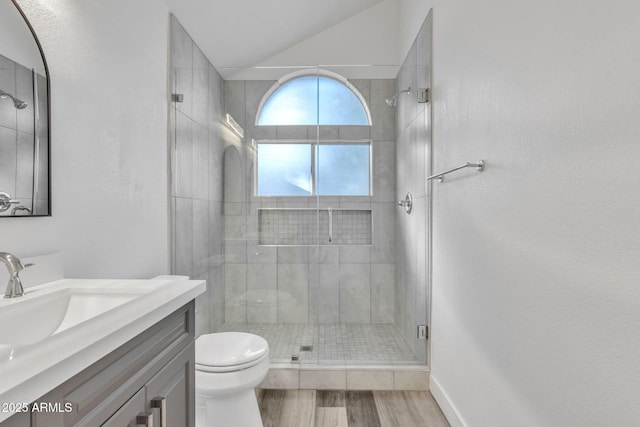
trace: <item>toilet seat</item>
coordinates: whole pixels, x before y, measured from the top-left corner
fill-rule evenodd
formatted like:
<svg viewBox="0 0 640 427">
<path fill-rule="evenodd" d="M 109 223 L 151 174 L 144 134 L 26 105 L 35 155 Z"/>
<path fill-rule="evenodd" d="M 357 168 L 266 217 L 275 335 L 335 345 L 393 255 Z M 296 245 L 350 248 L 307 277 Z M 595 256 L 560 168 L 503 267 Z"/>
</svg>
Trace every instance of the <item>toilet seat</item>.
<svg viewBox="0 0 640 427">
<path fill-rule="evenodd" d="M 269 355 L 265 355 L 264 357 L 255 360 L 244 364 L 222 367 L 204 365 L 196 363 L 195 367 L 197 371 L 217 373 L 232 372 L 250 368 L 261 363 Z"/>
<path fill-rule="evenodd" d="M 240 332 L 223 332 L 200 336 L 196 341 L 195 357 L 196 361 L 196 370 L 203 372 L 232 372 L 247 369 L 260 363 L 267 357 L 269 348 L 266 340 L 259 336 L 252 334 Z"/>
</svg>

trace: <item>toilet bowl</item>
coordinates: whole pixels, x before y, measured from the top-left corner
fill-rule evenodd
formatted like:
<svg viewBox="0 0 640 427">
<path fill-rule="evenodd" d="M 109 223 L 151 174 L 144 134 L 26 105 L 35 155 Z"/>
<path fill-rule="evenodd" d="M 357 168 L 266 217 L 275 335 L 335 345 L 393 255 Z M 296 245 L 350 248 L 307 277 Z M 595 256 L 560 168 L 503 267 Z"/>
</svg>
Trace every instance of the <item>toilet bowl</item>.
<svg viewBox="0 0 640 427">
<path fill-rule="evenodd" d="M 263 427 L 254 388 L 264 380 L 269 368 L 269 347 L 265 339 L 253 334 L 238 332 L 223 332 L 203 335 L 196 339 L 196 370 L 195 374 L 196 392 L 196 427 L 208 427 L 212 426 L 227 427 Z"/>
</svg>

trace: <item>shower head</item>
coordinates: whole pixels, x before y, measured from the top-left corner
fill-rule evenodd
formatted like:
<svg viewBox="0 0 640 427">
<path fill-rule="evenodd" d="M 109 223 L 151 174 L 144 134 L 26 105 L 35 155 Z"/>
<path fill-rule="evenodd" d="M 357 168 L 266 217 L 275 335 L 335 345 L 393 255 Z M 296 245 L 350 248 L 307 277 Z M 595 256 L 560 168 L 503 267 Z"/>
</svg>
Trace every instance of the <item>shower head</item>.
<svg viewBox="0 0 640 427">
<path fill-rule="evenodd" d="M 0 98 L 4 99 L 5 98 L 10 98 L 13 102 L 16 109 L 23 109 L 27 107 L 28 105 L 27 103 L 2 90 L 0 90 Z"/>
<path fill-rule="evenodd" d="M 391 107 L 396 107 L 397 105 L 397 101 L 398 97 L 402 94 L 411 94 L 411 87 L 409 87 L 405 90 L 403 90 L 397 93 L 392 97 L 385 100 L 386 104 Z"/>
</svg>

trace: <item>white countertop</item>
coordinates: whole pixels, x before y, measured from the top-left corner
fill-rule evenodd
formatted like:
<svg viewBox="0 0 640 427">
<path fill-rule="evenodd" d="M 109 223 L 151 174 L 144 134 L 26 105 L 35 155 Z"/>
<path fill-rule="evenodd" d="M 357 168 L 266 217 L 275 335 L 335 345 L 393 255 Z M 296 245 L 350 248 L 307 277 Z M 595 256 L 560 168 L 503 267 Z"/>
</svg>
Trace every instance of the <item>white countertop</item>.
<svg viewBox="0 0 640 427">
<path fill-rule="evenodd" d="M 105 291 L 117 289 L 134 289 L 145 291 L 130 301 L 85 321 L 62 330 L 34 344 L 13 347 L 0 344 L 0 404 L 30 404 L 70 378 L 77 374 L 201 294 L 206 291 L 206 282 L 202 280 L 190 280 L 168 277 L 149 280 L 134 280 L 64 279 L 27 289 L 26 297 L 0 300 L 0 310 L 35 297 L 67 289 Z M 0 410 L 0 422 L 14 415 Z M 20 323 L 0 324 L 4 328 L 20 328 Z"/>
</svg>

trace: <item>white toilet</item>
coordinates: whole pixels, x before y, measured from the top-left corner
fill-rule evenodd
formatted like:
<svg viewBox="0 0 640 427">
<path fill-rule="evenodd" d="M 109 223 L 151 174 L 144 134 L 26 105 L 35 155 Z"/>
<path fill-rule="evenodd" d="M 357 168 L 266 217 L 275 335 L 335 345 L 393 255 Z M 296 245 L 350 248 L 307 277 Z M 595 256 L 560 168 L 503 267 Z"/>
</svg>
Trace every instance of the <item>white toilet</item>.
<svg viewBox="0 0 640 427">
<path fill-rule="evenodd" d="M 196 339 L 196 348 L 195 352 L 196 366 L 195 380 L 196 384 L 196 427 L 259 427 L 263 426 L 254 390 L 266 377 L 269 367 L 269 347 L 266 339 L 253 334 L 238 332 L 223 332 L 203 335 Z"/>
</svg>

